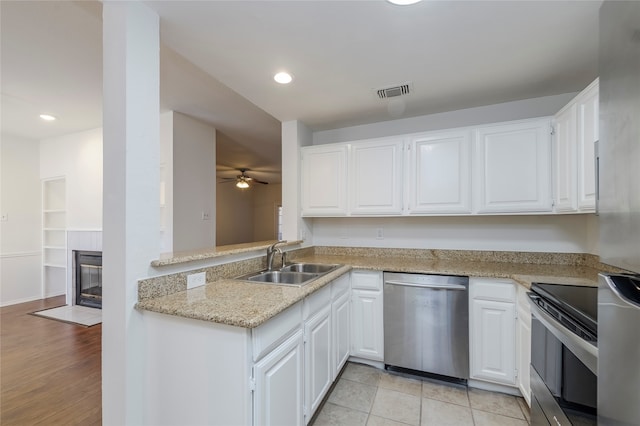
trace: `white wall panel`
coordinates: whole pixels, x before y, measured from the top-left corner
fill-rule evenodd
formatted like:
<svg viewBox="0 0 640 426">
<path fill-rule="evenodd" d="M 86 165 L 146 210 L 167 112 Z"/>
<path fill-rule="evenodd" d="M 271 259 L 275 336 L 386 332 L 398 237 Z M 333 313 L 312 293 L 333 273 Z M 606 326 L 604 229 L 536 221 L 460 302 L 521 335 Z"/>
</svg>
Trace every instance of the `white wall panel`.
<svg viewBox="0 0 640 426">
<path fill-rule="evenodd" d="M 1 306 L 42 298 L 41 269 L 41 211 L 39 142 L 10 135 L 3 134 L 0 152 L 0 184 L 0 210 L 7 220 L 0 222 L 0 302 Z"/>
<path fill-rule="evenodd" d="M 42 293 L 41 274 L 42 272 L 40 252 L 27 253 L 16 253 L 8 255 L 0 255 L 0 306 L 5 306 L 25 302 L 42 298 Z"/>
</svg>

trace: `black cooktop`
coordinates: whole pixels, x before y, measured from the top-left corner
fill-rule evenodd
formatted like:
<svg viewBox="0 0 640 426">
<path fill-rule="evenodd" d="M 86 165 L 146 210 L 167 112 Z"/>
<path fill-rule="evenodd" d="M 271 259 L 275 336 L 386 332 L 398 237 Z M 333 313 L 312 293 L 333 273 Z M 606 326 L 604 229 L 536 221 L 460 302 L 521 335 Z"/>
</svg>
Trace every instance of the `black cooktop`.
<svg viewBox="0 0 640 426">
<path fill-rule="evenodd" d="M 597 316 L 598 308 L 597 287 L 591 287 L 545 283 L 533 283 L 531 289 L 535 293 L 549 302 L 556 308 L 560 310 L 565 314 L 578 321 L 588 329 L 595 335 L 597 335 Z"/>
</svg>

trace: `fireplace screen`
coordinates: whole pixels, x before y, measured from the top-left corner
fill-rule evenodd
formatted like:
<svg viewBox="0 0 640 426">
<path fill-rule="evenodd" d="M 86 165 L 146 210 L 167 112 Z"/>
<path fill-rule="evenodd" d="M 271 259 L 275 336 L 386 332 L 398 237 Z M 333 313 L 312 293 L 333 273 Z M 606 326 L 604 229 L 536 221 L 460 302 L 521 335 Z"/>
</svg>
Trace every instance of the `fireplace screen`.
<svg viewBox="0 0 640 426">
<path fill-rule="evenodd" d="M 102 304 L 102 253 L 93 251 L 75 251 L 76 304 L 90 307 L 101 308 Z"/>
</svg>

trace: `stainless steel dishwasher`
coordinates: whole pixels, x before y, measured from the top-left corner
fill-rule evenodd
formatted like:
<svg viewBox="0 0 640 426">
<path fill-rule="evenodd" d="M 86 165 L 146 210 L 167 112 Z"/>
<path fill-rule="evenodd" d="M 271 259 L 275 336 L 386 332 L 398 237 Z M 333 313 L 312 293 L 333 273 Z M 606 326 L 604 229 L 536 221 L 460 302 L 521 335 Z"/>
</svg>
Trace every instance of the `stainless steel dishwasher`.
<svg viewBox="0 0 640 426">
<path fill-rule="evenodd" d="M 468 293 L 469 277 L 396 273 L 386 272 L 384 276 L 384 360 L 386 368 L 392 370 L 406 369 L 464 380 L 469 379 L 469 326 Z"/>
</svg>

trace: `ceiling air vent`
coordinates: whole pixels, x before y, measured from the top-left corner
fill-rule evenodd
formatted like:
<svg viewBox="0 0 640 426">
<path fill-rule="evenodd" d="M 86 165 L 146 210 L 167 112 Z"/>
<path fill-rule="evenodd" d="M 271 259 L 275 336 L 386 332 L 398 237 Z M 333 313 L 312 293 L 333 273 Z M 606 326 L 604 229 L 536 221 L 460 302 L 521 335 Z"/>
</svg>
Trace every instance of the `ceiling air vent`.
<svg viewBox="0 0 640 426">
<path fill-rule="evenodd" d="M 376 91 L 379 98 L 382 99 L 390 98 L 410 94 L 410 83 L 406 83 L 404 84 L 390 87 L 379 89 Z"/>
</svg>

